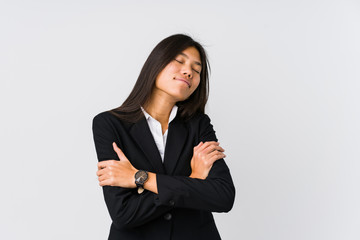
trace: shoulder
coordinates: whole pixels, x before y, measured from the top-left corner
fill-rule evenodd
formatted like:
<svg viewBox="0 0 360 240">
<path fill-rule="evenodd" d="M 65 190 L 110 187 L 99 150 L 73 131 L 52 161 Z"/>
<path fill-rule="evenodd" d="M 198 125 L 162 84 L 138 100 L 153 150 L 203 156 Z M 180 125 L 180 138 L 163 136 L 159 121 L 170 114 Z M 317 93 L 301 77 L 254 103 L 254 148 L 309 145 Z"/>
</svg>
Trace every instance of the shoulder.
<svg viewBox="0 0 360 240">
<path fill-rule="evenodd" d="M 109 120 L 113 118 L 114 117 L 113 114 L 112 115 L 110 111 L 103 111 L 105 112 L 101 112 L 94 116 L 93 118 L 93 122 L 96 122 Z"/>
<path fill-rule="evenodd" d="M 109 111 L 104 111 L 94 116 L 92 122 L 92 128 L 94 133 L 99 133 L 103 134 L 107 132 L 110 132 L 112 127 L 110 126 L 112 125 L 111 123 L 113 120 L 111 115 Z"/>
<path fill-rule="evenodd" d="M 215 136 L 215 131 L 213 128 L 210 117 L 207 114 L 203 113 L 198 113 L 186 122 L 191 131 L 195 133 L 199 136 L 201 140 L 210 141 L 217 141 L 216 134 Z"/>
<path fill-rule="evenodd" d="M 210 118 L 207 114 L 203 113 L 198 113 L 195 115 L 187 121 L 190 125 L 201 126 L 211 124 L 210 122 L 211 122 Z"/>
<path fill-rule="evenodd" d="M 101 112 L 94 116 L 93 121 L 110 121 L 121 122 L 125 124 L 130 123 L 132 123 L 125 120 L 124 121 L 124 116 L 128 115 L 129 114 L 118 111 L 112 110 L 109 110 Z"/>
<path fill-rule="evenodd" d="M 99 129 L 110 128 L 114 130 L 115 129 L 120 129 L 125 128 L 125 129 L 131 126 L 132 124 L 123 120 L 116 116 L 116 111 L 115 113 L 111 111 L 105 111 L 100 113 L 99 113 L 93 117 L 92 124 L 93 129 Z"/>
<path fill-rule="evenodd" d="M 98 114 L 94 116 L 92 121 L 93 123 L 93 127 L 96 126 L 106 124 L 108 124 L 116 120 L 114 115 L 109 111 L 103 111 L 105 112 L 98 113 Z"/>
</svg>

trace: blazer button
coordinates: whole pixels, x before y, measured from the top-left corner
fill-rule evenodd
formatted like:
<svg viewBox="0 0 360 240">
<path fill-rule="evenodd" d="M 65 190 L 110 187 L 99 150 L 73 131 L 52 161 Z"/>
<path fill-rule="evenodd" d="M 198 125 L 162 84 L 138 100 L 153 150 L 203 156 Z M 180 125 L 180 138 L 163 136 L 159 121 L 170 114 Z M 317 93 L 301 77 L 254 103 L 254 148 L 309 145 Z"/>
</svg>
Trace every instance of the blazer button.
<svg viewBox="0 0 360 240">
<path fill-rule="evenodd" d="M 170 206 L 174 206 L 175 204 L 176 203 L 172 200 L 169 201 Z"/>
<path fill-rule="evenodd" d="M 170 213 L 166 213 L 164 216 L 164 219 L 168 221 L 171 220 L 172 216 Z"/>
</svg>

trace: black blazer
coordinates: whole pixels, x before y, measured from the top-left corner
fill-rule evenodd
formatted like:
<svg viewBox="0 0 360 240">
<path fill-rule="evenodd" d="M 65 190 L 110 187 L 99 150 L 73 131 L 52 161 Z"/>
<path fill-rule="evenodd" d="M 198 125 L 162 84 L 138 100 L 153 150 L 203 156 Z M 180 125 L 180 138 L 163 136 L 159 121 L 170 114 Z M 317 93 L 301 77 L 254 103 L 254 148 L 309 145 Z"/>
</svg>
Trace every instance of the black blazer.
<svg viewBox="0 0 360 240">
<path fill-rule="evenodd" d="M 130 189 L 118 187 L 104 186 L 103 191 L 106 204 L 112 220 L 110 232 L 108 239 L 113 240 L 126 239 L 183 240 L 220 239 L 213 217 L 211 212 L 228 212 L 232 208 L 235 195 L 235 190 L 229 170 L 223 158 L 215 162 L 206 180 L 194 179 L 188 177 L 191 173 L 190 163 L 193 153 L 193 148 L 201 141 L 217 141 L 215 132 L 208 116 L 204 114 L 199 114 L 186 122 L 177 115 L 169 125 L 163 164 L 145 117 L 135 124 L 120 120 L 109 112 L 104 112 L 95 116 L 93 120 L 93 133 L 97 156 L 99 161 L 112 159 L 119 160 L 112 146 L 112 142 L 116 142 L 135 168 L 145 170 L 156 173 L 157 178 L 158 194 L 145 190 L 142 194 L 138 194 L 136 189 Z"/>
</svg>

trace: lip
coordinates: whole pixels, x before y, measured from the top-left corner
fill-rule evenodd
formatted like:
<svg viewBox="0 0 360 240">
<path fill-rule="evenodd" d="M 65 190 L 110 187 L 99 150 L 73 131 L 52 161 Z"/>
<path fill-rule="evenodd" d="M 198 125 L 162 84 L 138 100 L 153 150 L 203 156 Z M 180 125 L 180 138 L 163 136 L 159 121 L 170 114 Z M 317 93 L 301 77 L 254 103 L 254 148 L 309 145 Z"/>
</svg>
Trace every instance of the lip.
<svg viewBox="0 0 360 240">
<path fill-rule="evenodd" d="M 177 80 L 185 82 L 188 86 L 190 89 L 191 85 L 190 82 L 188 80 L 181 78 L 175 78 L 175 80 Z"/>
</svg>

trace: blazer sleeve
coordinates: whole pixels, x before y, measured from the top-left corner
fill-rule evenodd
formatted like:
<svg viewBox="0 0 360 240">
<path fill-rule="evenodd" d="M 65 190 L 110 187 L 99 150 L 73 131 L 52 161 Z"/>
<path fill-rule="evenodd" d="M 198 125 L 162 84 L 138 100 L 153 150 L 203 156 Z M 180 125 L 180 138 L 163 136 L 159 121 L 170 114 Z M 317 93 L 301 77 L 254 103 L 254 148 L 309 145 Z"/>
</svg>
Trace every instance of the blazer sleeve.
<svg viewBox="0 0 360 240">
<path fill-rule="evenodd" d="M 123 188 L 112 186 L 103 186 L 103 191 L 104 197 L 109 213 L 114 224 L 119 228 L 126 227 L 128 228 L 140 226 L 162 215 L 171 209 L 172 209 L 172 206 L 162 204 L 158 199 L 156 194 L 145 190 L 142 194 L 138 194 L 136 189 Z M 112 142 L 117 142 L 118 146 L 122 146 L 122 144 L 116 136 L 114 130 L 108 119 L 99 114 L 94 117 L 92 126 L 93 134 L 97 156 L 99 161 L 110 160 L 120 160 L 112 147 Z"/>
<path fill-rule="evenodd" d="M 229 169 L 223 159 L 219 159 L 214 163 L 208 176 L 205 180 L 181 176 L 172 176 L 157 174 L 158 197 L 159 201 L 165 205 L 169 205 L 169 201 L 175 207 L 194 209 L 215 212 L 226 212 L 230 211 L 233 205 L 235 197 L 235 188 L 230 173 Z M 217 141 L 215 132 L 208 116 L 204 114 L 199 123 L 199 141 Z"/>
</svg>

